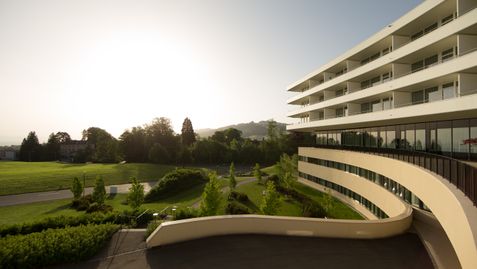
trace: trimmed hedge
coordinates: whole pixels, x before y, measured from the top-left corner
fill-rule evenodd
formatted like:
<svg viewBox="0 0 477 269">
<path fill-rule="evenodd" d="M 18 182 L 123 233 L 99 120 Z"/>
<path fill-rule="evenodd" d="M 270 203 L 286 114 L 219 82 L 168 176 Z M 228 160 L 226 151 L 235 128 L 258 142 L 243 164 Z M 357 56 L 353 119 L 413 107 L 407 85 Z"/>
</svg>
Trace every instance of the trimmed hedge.
<svg viewBox="0 0 477 269">
<path fill-rule="evenodd" d="M 225 211 L 228 214 L 234 215 L 235 214 L 250 214 L 250 210 L 245 206 L 235 201 L 229 201 L 227 204 Z"/>
<path fill-rule="evenodd" d="M 179 168 L 165 175 L 163 178 L 159 180 L 158 184 L 153 188 L 150 191 L 145 197 L 145 202 L 150 202 L 169 197 L 191 188 L 198 185 L 203 184 L 208 181 L 208 177 L 204 173 L 199 170 Z"/>
<path fill-rule="evenodd" d="M 228 197 L 228 200 L 231 201 L 235 200 L 241 202 L 241 203 L 245 203 L 249 202 L 249 198 L 246 194 L 239 192 L 235 191 L 231 191 Z"/>
<path fill-rule="evenodd" d="M 70 227 L 89 224 L 102 224 L 109 223 L 131 225 L 145 225 L 153 218 L 152 213 L 143 214 L 140 219 L 136 220 L 136 217 L 141 213 L 138 211 L 127 211 L 123 212 L 113 212 L 105 214 L 99 213 L 86 214 L 78 216 L 60 216 L 42 219 L 34 222 L 28 222 L 19 224 L 5 225 L 0 225 L 0 238 L 8 235 L 27 234 L 43 231 L 52 228 L 59 228 Z"/>
<path fill-rule="evenodd" d="M 49 229 L 42 232 L 25 235 L 8 236 L 0 239 L 0 268 L 37 268 L 48 265 L 60 263 L 66 263 L 80 261 L 92 256 L 97 253 L 107 240 L 118 230 L 119 226 L 112 224 L 104 224 L 100 225 L 90 225 L 60 229 Z"/>
</svg>

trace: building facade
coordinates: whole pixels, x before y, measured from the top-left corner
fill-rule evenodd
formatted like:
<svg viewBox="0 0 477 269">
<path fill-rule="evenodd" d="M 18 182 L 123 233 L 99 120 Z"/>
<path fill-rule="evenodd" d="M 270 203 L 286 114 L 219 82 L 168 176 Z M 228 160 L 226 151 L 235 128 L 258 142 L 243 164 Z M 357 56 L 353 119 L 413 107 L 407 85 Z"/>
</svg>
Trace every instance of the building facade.
<svg viewBox="0 0 477 269">
<path fill-rule="evenodd" d="M 451 268 L 458 266 L 477 269 L 477 42 L 477 0 L 427 0 L 371 37 L 302 79 L 289 86 L 288 90 L 297 94 L 287 101 L 297 108 L 287 115 L 298 120 L 286 128 L 291 131 L 316 133 L 316 147 L 299 149 L 299 181 L 318 189 L 331 191 L 334 196 L 348 203 L 369 219 L 386 219 L 395 215 L 395 206 L 383 195 L 390 193 L 413 210 L 413 226 L 421 237 L 438 267 Z"/>
</svg>

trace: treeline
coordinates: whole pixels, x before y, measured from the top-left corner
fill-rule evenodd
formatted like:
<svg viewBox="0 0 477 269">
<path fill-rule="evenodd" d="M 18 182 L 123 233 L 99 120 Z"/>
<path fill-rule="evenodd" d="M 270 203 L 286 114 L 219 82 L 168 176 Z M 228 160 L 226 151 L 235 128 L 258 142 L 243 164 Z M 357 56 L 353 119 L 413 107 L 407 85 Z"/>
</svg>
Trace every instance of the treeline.
<svg viewBox="0 0 477 269">
<path fill-rule="evenodd" d="M 211 137 L 200 139 L 194 131 L 192 123 L 189 118 L 185 119 L 182 125 L 181 133 L 177 134 L 173 131 L 171 121 L 166 118 L 162 117 L 155 119 L 149 124 L 128 129 L 117 139 L 103 129 L 92 127 L 83 131 L 82 141 L 86 141 L 88 146 L 83 150 L 79 150 L 72 161 L 79 162 L 88 162 L 111 163 L 120 161 L 135 162 L 145 162 L 182 165 L 187 164 L 215 164 L 232 162 L 247 164 L 264 163 L 269 164 L 277 162 L 283 153 L 294 154 L 299 146 L 313 145 L 313 136 L 303 133 L 286 133 L 279 131 L 275 121 L 268 121 L 268 134 L 266 138 L 261 140 L 254 140 L 242 137 L 242 132 L 234 128 L 230 128 L 223 131 L 216 131 Z M 60 132 L 56 134 L 51 134 L 46 144 L 40 145 L 35 133 L 31 132 L 23 141 L 20 151 L 20 159 L 24 161 L 45 161 L 58 160 L 60 156 L 59 150 L 61 143 L 68 143 L 71 139 L 67 133 Z"/>
</svg>

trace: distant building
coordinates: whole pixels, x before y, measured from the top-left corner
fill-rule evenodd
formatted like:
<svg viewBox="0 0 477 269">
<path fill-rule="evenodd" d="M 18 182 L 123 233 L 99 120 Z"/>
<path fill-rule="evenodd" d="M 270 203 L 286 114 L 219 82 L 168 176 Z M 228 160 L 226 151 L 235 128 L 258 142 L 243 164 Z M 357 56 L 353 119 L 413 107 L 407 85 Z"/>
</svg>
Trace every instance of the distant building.
<svg viewBox="0 0 477 269">
<path fill-rule="evenodd" d="M 60 144 L 60 159 L 66 161 L 73 161 L 78 152 L 85 150 L 90 146 L 87 142 L 88 141 L 76 140 L 71 140 L 71 141 Z"/>
<path fill-rule="evenodd" d="M 16 160 L 17 155 L 17 151 L 12 147 L 5 147 L 0 149 L 0 160 Z"/>
</svg>

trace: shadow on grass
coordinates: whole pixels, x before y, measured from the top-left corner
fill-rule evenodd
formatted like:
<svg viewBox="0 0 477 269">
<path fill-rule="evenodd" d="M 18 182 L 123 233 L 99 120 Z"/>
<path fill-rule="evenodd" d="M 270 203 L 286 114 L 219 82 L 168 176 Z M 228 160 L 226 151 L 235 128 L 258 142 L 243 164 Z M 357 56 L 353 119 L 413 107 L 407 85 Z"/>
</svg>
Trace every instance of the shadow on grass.
<svg viewBox="0 0 477 269">
<path fill-rule="evenodd" d="M 67 204 L 53 208 L 50 210 L 45 212 L 44 214 L 50 214 L 54 213 L 68 209 L 72 209 L 71 207 L 71 203 L 67 203 Z"/>
</svg>

